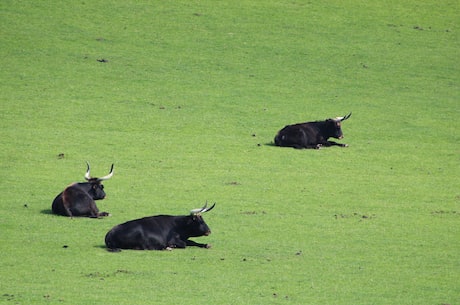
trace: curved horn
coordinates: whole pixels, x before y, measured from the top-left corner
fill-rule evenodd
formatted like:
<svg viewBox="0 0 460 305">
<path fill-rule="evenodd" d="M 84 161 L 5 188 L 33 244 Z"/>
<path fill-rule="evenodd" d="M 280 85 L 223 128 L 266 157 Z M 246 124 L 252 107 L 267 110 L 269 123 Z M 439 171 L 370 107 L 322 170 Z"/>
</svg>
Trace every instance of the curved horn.
<svg viewBox="0 0 460 305">
<path fill-rule="evenodd" d="M 194 209 L 189 212 L 192 214 L 196 214 L 203 213 L 209 211 L 214 208 L 215 204 L 215 203 L 209 208 L 207 208 L 207 200 L 205 204 L 202 208 L 200 208 Z"/>
<path fill-rule="evenodd" d="M 207 208 L 202 211 L 202 213 L 207 212 L 213 209 L 216 203 L 215 203 L 209 208 Z"/>
<path fill-rule="evenodd" d="M 202 208 L 193 209 L 189 212 L 192 214 L 196 214 L 200 213 L 204 210 L 206 209 L 207 205 L 207 200 L 205 204 Z"/>
<path fill-rule="evenodd" d="M 341 121 L 343 121 L 347 119 L 351 116 L 352 113 L 350 112 L 349 114 L 343 117 L 337 117 L 336 120 Z"/>
<path fill-rule="evenodd" d="M 86 180 L 90 180 L 91 179 L 90 174 L 90 166 L 88 162 L 86 162 L 87 164 L 87 170 L 84 177 Z"/>
<path fill-rule="evenodd" d="M 113 168 L 114 168 L 114 164 L 112 164 L 111 167 L 109 174 L 103 177 L 97 179 L 100 181 L 107 180 L 111 178 L 112 177 L 114 173 Z"/>
</svg>

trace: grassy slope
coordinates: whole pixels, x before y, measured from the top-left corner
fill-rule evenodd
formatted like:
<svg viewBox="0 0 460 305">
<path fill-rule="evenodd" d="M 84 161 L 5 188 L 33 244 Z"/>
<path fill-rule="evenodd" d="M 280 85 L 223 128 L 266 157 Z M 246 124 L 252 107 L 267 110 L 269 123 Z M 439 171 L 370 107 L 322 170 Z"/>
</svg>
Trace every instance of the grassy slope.
<svg viewBox="0 0 460 305">
<path fill-rule="evenodd" d="M 445 4 L 355 1 L 349 5 L 331 1 L 321 4 L 279 1 L 193 2 L 152 4 L 137 2 L 63 4 L 59 3 L 7 2 L 0 3 L 2 43 L 0 149 L 2 183 L 0 187 L 2 274 L 0 302 L 24 304 L 58 303 L 131 304 L 138 303 L 285 304 L 454 304 L 459 298 L 459 242 L 458 123 L 453 119 L 459 115 L 458 8 L 454 1 Z M 191 248 L 184 251 L 107 253 L 103 248 L 103 236 L 113 225 L 137 217 L 159 213 L 181 214 L 207 200 L 217 201 L 217 208 L 205 216 L 214 233 L 205 239 L 215 246 L 209 251 Z M 117 174 L 105 184 L 109 197 L 98 205 L 114 215 L 102 220 L 60 218 L 48 214 L 52 199 L 65 185 L 83 176 L 85 159 L 91 161 L 94 175 L 104 175 L 114 161 Z M 269 145 L 276 131 L 287 123 L 342 115 L 353 110 L 353 117 L 344 124 L 345 140 L 351 147 L 308 151 L 275 148 Z"/>
</svg>

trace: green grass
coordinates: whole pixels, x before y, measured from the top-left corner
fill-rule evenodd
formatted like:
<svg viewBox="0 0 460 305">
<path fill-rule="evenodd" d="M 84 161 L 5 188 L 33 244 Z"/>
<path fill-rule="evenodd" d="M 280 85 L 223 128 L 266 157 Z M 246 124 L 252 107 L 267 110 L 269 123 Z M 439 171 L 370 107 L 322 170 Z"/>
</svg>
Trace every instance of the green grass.
<svg viewBox="0 0 460 305">
<path fill-rule="evenodd" d="M 64 3 L 57 1 L 3 1 L 0 5 L 1 22 L 0 161 L 1 262 L 0 304 L 457 304 L 460 299 L 460 251 L 459 114 L 459 4 L 455 1 L 376 1 L 326 2 L 288 1 L 159 1 L 103 1 Z M 204 217 L 214 233 L 196 240 L 213 244 L 210 250 L 190 248 L 168 252 L 136 251 L 106 252 L 103 240 L 106 232 L 117 223 L 144 216 L 158 214 L 184 214 L 208 200 L 218 205 Z M 105 175 L 115 162 L 115 176 L 105 183 L 108 198 L 98 203 L 100 210 L 113 213 L 106 219 L 70 219 L 49 214 L 52 200 L 69 183 L 82 180 L 87 159 L 91 163 L 93 175 Z M 317 151 L 279 148 L 270 145 L 276 132 L 286 124 L 344 115 L 353 110 L 353 116 L 343 124 L 345 149 L 334 147 Z"/>
</svg>

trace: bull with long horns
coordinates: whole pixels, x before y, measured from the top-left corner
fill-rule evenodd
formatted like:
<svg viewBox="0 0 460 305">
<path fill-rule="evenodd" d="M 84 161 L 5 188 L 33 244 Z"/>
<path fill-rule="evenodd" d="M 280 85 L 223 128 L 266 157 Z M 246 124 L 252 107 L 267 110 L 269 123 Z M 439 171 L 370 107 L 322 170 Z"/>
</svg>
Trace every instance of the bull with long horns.
<svg viewBox="0 0 460 305">
<path fill-rule="evenodd" d="M 343 135 L 341 127 L 341 123 L 351 117 L 351 113 L 345 116 L 327 119 L 328 120 L 300 123 L 286 126 L 278 132 L 274 139 L 275 145 L 285 147 L 291 147 L 299 149 L 308 148 L 318 149 L 322 147 L 327 147 L 335 145 L 342 147 L 347 147 L 347 144 L 343 144 L 327 140 L 330 138 L 342 139 Z"/>
<path fill-rule="evenodd" d="M 101 178 L 91 177 L 90 174 L 90 167 L 88 162 L 87 165 L 87 170 L 84 177 L 87 182 L 74 183 L 65 188 L 64 191 L 57 195 L 52 204 L 52 210 L 54 214 L 71 217 L 77 216 L 81 216 L 94 218 L 98 218 L 111 215 L 106 212 L 99 212 L 99 211 L 94 200 L 100 200 L 105 198 L 104 186 L 101 181 L 110 179 L 114 173 L 113 169 L 114 165 L 112 164 L 109 174 Z"/>
<path fill-rule="evenodd" d="M 212 232 L 202 217 L 202 213 L 208 212 L 214 208 L 215 202 L 211 207 L 207 207 L 207 202 L 202 208 L 190 210 L 190 215 L 182 216 L 160 215 L 146 217 L 129 221 L 118 225 L 114 227 L 106 234 L 105 241 L 108 250 L 112 252 L 117 252 L 123 249 L 146 250 L 171 250 L 174 248 L 185 248 L 188 246 L 194 246 L 204 248 L 210 248 L 210 244 L 204 244 L 198 243 L 189 239 L 191 237 L 207 236 Z"/>
</svg>

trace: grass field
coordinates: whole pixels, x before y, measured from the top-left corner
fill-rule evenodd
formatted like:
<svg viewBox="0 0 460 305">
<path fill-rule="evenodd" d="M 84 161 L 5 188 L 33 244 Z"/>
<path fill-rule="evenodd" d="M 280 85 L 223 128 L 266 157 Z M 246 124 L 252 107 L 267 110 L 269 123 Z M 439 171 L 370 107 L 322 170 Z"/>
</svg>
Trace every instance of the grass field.
<svg viewBox="0 0 460 305">
<path fill-rule="evenodd" d="M 460 6 L 458 1 L 275 1 L 13 1 L 1 1 L 0 171 L 1 304 L 451 304 L 460 304 L 460 139 L 459 135 L 460 95 Z M 170 251 L 127 251 L 112 253 L 105 251 L 104 236 L 111 227 L 128 220 L 155 214 L 187 214 L 190 209 L 200 207 L 207 200 L 218 204 L 205 218 L 213 233 L 196 241 L 212 243 L 210 250 L 192 248 Z M 70 183 L 82 180 L 89 160 L 94 176 L 106 175 L 113 162 L 116 175 L 104 184 L 108 197 L 97 205 L 112 214 L 111 218 L 95 219 L 57 217 L 50 213 L 52 199 Z M 297 150 L 272 146 L 273 136 L 286 124 L 345 115 L 352 110 L 353 116 L 342 125 L 348 148 L 331 147 L 319 150 Z"/>
</svg>

